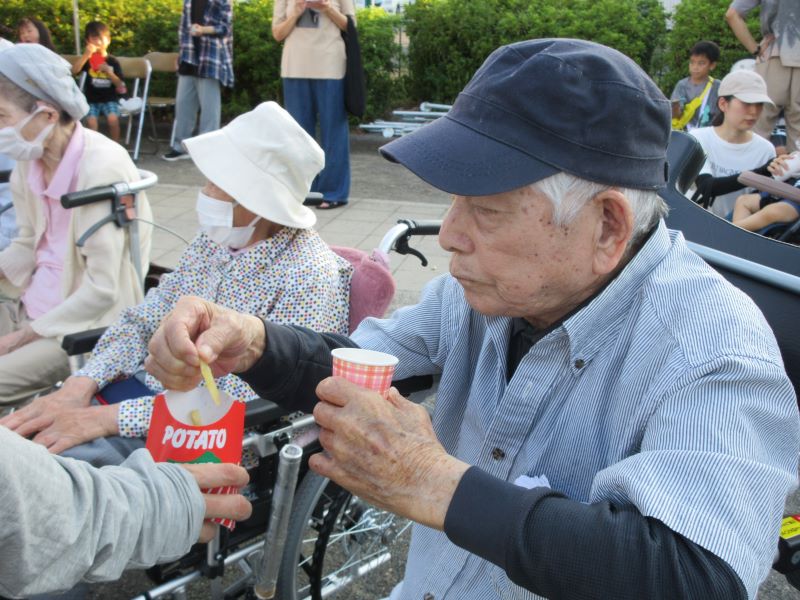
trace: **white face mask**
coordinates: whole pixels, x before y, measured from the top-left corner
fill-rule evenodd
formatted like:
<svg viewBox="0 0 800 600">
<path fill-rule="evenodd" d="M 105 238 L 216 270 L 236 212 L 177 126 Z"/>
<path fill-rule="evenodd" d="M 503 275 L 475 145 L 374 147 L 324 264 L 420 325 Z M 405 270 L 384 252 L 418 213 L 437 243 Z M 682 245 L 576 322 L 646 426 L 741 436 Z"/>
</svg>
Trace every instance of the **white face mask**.
<svg viewBox="0 0 800 600">
<path fill-rule="evenodd" d="M 255 231 L 255 225 L 261 217 L 257 216 L 248 226 L 240 227 L 233 227 L 233 213 L 234 203 L 219 200 L 212 198 L 201 191 L 198 195 L 196 209 L 201 230 L 205 232 L 211 240 L 223 247 L 237 250 L 247 246 Z"/>
<path fill-rule="evenodd" d="M 38 135 L 34 140 L 30 141 L 25 139 L 22 135 L 21 130 L 38 114 L 46 109 L 40 106 L 36 111 L 13 126 L 8 126 L 0 129 L 0 152 L 9 156 L 18 161 L 26 161 L 38 159 L 43 155 L 44 149 L 43 143 L 54 127 L 54 123 L 47 125 Z"/>
</svg>

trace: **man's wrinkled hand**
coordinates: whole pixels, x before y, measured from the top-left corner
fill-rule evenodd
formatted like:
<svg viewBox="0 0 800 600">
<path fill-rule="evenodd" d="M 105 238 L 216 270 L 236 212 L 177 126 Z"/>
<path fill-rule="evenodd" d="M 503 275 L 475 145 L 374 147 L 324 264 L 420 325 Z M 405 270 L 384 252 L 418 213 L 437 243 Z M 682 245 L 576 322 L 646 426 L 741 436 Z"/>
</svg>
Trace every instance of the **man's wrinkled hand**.
<svg viewBox="0 0 800 600">
<path fill-rule="evenodd" d="M 187 296 L 180 299 L 158 328 L 149 343 L 149 354 L 145 362 L 145 369 L 168 389 L 183 391 L 195 388 L 202 379 L 199 366 L 201 359 L 211 366 L 215 377 L 245 371 L 261 357 L 266 346 L 264 323 L 256 317 L 242 314 L 196 297 Z"/>
<path fill-rule="evenodd" d="M 392 387 L 386 400 L 378 393 L 359 387 L 342 378 L 334 377 L 322 381 L 316 389 L 321 400 L 314 409 L 314 416 L 321 429 L 319 440 L 326 452 L 313 455 L 308 463 L 314 471 L 333 480 L 358 496 L 375 505 L 433 528 L 442 529 L 446 512 L 459 481 L 469 466 L 449 455 L 436 438 L 429 415 L 424 408 L 405 399 Z"/>
<path fill-rule="evenodd" d="M 253 510 L 249 501 L 239 494 L 203 494 L 206 507 L 204 518 L 208 520 L 203 523 L 198 542 L 207 542 L 213 538 L 218 526 L 208 519 L 231 519 L 235 521 L 247 520 Z M 232 486 L 239 489 L 248 483 L 249 475 L 244 468 L 231 464 L 219 464 L 206 463 L 202 464 L 186 464 L 180 465 L 192 474 L 201 490 Z"/>
</svg>

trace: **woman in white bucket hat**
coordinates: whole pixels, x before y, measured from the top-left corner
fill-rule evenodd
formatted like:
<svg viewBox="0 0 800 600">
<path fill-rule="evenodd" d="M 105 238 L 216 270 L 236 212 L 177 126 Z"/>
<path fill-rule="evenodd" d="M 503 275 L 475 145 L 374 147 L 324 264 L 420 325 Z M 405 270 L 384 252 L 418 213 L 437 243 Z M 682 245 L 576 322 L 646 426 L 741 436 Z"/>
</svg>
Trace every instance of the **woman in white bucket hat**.
<svg viewBox="0 0 800 600">
<path fill-rule="evenodd" d="M 65 454 L 100 465 L 120 463 L 133 450 L 144 445 L 152 409 L 152 396 L 162 389 L 161 384 L 142 370 L 150 337 L 181 296 L 197 296 L 275 322 L 298 325 L 322 331 L 348 332 L 349 285 L 353 269 L 348 262 L 334 254 L 313 229 L 316 215 L 302 204 L 314 177 L 324 165 L 323 153 L 315 141 L 276 103 L 268 102 L 237 118 L 224 128 L 183 141 L 192 159 L 208 181 L 198 194 L 197 211 L 201 231 L 184 252 L 175 271 L 166 275 L 140 305 L 127 311 L 103 336 L 86 366 L 66 381 L 61 389 L 0 421 L 3 425 L 27 435 L 39 432 L 35 439 L 57 454 L 75 446 Z M 249 400 L 257 395 L 235 375 L 218 379 L 218 386 L 234 397 Z"/>
</svg>

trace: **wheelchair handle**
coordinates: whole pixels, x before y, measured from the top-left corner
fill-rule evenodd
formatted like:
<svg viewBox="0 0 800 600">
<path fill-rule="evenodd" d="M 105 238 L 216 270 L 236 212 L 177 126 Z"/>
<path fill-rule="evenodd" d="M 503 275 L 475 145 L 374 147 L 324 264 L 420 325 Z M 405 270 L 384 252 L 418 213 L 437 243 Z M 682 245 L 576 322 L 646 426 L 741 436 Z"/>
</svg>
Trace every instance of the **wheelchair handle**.
<svg viewBox="0 0 800 600">
<path fill-rule="evenodd" d="M 749 186 L 768 193 L 779 198 L 787 198 L 796 201 L 800 201 L 800 190 L 792 185 L 775 179 L 771 177 L 760 175 L 750 171 L 744 171 L 737 177 L 738 181 L 744 185 Z"/>
<path fill-rule="evenodd" d="M 441 227 L 442 220 L 430 220 L 416 221 L 408 219 L 402 219 L 385 234 L 377 248 L 388 255 L 392 251 L 402 255 L 409 254 L 416 256 L 420 260 L 423 267 L 427 266 L 428 262 L 425 256 L 417 250 L 409 246 L 409 241 L 412 236 L 438 235 Z"/>
<path fill-rule="evenodd" d="M 121 182 L 106 186 L 97 187 L 86 190 L 73 192 L 62 195 L 61 200 L 61 204 L 65 209 L 69 209 L 89 204 L 106 200 L 112 200 L 127 195 L 132 195 L 153 186 L 158 180 L 157 175 L 151 172 L 140 170 L 139 172 L 142 177 L 139 181 L 131 182 Z"/>
</svg>

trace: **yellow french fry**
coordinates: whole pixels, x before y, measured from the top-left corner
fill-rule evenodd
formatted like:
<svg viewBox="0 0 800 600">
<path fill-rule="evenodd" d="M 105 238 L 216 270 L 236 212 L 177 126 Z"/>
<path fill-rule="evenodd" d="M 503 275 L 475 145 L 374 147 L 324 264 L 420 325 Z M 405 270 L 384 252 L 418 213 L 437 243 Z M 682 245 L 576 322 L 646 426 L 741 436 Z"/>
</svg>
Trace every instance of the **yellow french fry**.
<svg viewBox="0 0 800 600">
<path fill-rule="evenodd" d="M 199 426 L 203 425 L 201 416 L 200 411 L 195 409 L 190 412 L 190 418 L 194 426 Z"/>
<path fill-rule="evenodd" d="M 200 362 L 200 367 L 203 378 L 214 403 L 218 406 L 220 405 L 219 392 L 209 366 L 202 359 Z"/>
</svg>

